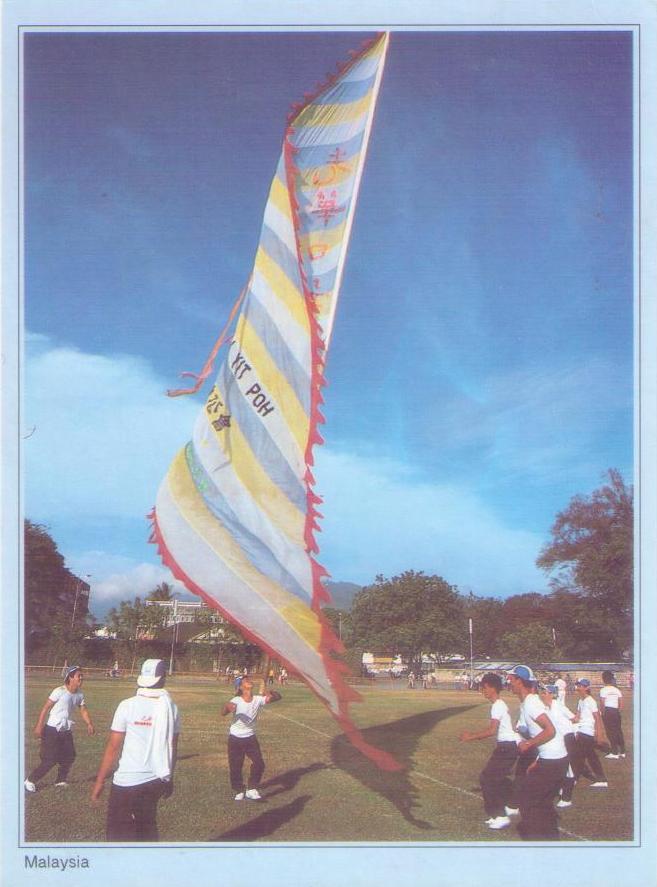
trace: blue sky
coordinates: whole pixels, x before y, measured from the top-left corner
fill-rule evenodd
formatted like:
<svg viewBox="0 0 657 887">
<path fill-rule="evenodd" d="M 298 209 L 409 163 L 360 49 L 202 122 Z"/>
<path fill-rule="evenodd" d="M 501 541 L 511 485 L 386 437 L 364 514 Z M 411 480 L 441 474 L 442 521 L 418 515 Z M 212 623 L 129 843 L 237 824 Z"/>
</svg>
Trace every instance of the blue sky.
<svg viewBox="0 0 657 887">
<path fill-rule="evenodd" d="M 325 498 L 320 558 L 335 579 L 364 583 L 408 569 L 423 569 L 480 595 L 502 595 L 548 589 L 534 562 L 556 514 L 574 494 L 591 492 L 610 466 L 632 479 L 633 366 L 632 43 L 629 32 L 393 32 L 354 223 L 327 370 L 325 445 L 316 451 L 318 490 Z M 199 370 L 249 273 L 288 111 L 369 34 L 300 33 L 27 34 L 25 49 L 25 293 L 24 448 L 26 516 L 49 526 L 71 569 L 92 576 L 92 609 L 99 611 L 168 578 L 148 538 L 146 517 L 171 458 L 188 437 L 201 399 L 166 399 L 181 370 Z"/>
</svg>

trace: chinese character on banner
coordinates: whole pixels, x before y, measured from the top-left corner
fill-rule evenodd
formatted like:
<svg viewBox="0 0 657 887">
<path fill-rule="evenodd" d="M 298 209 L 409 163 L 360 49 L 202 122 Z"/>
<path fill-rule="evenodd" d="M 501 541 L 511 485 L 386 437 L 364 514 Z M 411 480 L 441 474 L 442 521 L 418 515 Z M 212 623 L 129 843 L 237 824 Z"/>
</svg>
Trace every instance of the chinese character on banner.
<svg viewBox="0 0 657 887">
<path fill-rule="evenodd" d="M 218 431 L 220 431 L 224 428 L 230 427 L 230 415 L 224 414 L 217 419 L 212 422 L 213 427 Z"/>
<path fill-rule="evenodd" d="M 213 389 L 210 394 L 210 395 L 206 404 L 206 409 L 207 413 L 214 413 L 216 414 L 223 405 L 223 404 L 218 395 L 216 389 Z"/>
<path fill-rule="evenodd" d="M 337 206 L 337 191 L 333 190 L 329 192 L 321 190 L 316 193 L 315 202 L 311 211 L 312 214 L 320 217 L 323 220 L 325 227 L 329 221 L 343 209 Z"/>
</svg>

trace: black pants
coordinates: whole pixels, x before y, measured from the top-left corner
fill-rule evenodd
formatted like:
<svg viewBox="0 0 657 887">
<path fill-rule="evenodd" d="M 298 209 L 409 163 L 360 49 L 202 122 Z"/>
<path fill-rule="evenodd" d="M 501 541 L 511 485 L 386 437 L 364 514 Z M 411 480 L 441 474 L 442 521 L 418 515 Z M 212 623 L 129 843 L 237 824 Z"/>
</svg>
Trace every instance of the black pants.
<svg viewBox="0 0 657 887">
<path fill-rule="evenodd" d="M 616 754 L 620 753 L 625 754 L 625 744 L 624 737 L 621 725 L 621 715 L 619 710 L 605 706 L 602 711 L 602 717 L 605 728 L 611 747 L 611 753 Z"/>
<path fill-rule="evenodd" d="M 576 739 L 574 733 L 564 734 L 564 741 L 568 755 L 568 762 L 573 774 L 572 778 L 566 774 L 562 782 L 560 791 L 563 801 L 571 801 L 574 787 L 576 782 L 575 775 L 575 765 L 574 761 L 577 753 L 576 746 Z"/>
<path fill-rule="evenodd" d="M 593 781 L 605 781 L 606 779 L 603 769 L 595 750 L 595 741 L 594 737 L 581 733 L 576 733 L 575 758 L 572 762 L 576 780 L 583 776 Z"/>
<path fill-rule="evenodd" d="M 480 775 L 479 779 L 482 790 L 485 811 L 489 816 L 494 817 L 505 815 L 505 806 L 510 805 L 512 787 L 511 772 L 518 757 L 517 744 L 512 741 L 507 742 L 498 742 L 489 760 Z"/>
<path fill-rule="evenodd" d="M 253 736 L 245 738 L 238 738 L 229 733 L 228 740 L 228 758 L 231 786 L 235 794 L 244 791 L 245 785 L 243 779 L 242 772 L 245 756 L 250 759 L 251 765 L 248 783 L 249 788 L 256 788 L 259 784 L 265 769 L 265 765 L 257 738 Z"/>
<path fill-rule="evenodd" d="M 47 774 L 54 765 L 58 764 L 57 782 L 65 782 L 76 755 L 71 730 L 58 731 L 54 728 L 46 725 L 43 731 L 40 749 L 41 762 L 28 777 L 29 781 L 36 783 Z"/>
<path fill-rule="evenodd" d="M 543 759 L 539 758 L 535 766 L 527 771 L 523 780 L 518 801 L 521 819 L 517 828 L 522 839 L 540 841 L 559 840 L 558 819 L 554 803 L 568 766 L 568 757 L 557 759 Z"/>
<path fill-rule="evenodd" d="M 518 756 L 515 771 L 514 778 L 512 786 L 510 807 L 517 809 L 519 806 L 519 801 L 522 787 L 526 774 L 527 769 L 532 762 L 537 758 L 537 750 L 533 748 L 527 752 L 523 753 Z"/>
<path fill-rule="evenodd" d="M 157 805 L 162 795 L 167 789 L 167 784 L 158 778 L 137 786 L 123 787 L 112 784 L 107 811 L 106 834 L 107 841 L 123 842 L 146 841 L 157 841 L 159 837 L 156 820 Z"/>
</svg>

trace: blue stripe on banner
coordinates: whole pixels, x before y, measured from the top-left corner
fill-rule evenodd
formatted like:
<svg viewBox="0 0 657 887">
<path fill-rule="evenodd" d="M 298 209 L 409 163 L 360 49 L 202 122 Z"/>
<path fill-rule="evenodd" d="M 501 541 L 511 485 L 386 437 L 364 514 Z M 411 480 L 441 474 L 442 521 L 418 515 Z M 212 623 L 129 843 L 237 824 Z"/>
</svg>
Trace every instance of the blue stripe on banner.
<svg viewBox="0 0 657 887">
<path fill-rule="evenodd" d="M 263 541 L 242 524 L 197 457 L 193 443 L 190 441 L 184 450 L 189 470 L 198 491 L 210 511 L 224 526 L 230 533 L 248 559 L 261 573 L 280 585 L 292 594 L 306 602 L 308 601 L 308 595 L 294 577 L 283 566 Z"/>
<path fill-rule="evenodd" d="M 287 380 L 294 391 L 306 414 L 310 414 L 310 379 L 289 348 L 286 342 L 271 317 L 263 307 L 257 297 L 249 292 L 242 314 L 251 324 L 266 348 L 280 372 Z"/>
<path fill-rule="evenodd" d="M 337 142 L 319 147 L 300 147 L 294 157 L 295 165 L 301 170 L 309 168 L 321 167 L 329 162 L 336 149 L 339 149 L 341 158 L 348 161 L 361 151 L 363 140 L 363 134 L 359 133 L 351 139 L 341 142 Z"/>
<path fill-rule="evenodd" d="M 368 79 L 375 75 L 381 61 L 381 53 L 378 52 L 373 55 L 364 57 L 354 64 L 340 79 L 346 82 L 362 81 L 364 79 Z"/>
<path fill-rule="evenodd" d="M 260 238 L 260 244 L 275 263 L 280 267 L 299 292 L 303 292 L 303 288 L 299 271 L 297 256 L 291 253 L 287 246 L 270 227 L 263 223 Z"/>
<path fill-rule="evenodd" d="M 361 99 L 367 95 L 369 91 L 373 89 L 376 77 L 374 75 L 368 79 L 351 82 L 340 80 L 329 88 L 326 92 L 322 94 L 312 101 L 311 105 L 342 104 L 347 104 Z"/>
<path fill-rule="evenodd" d="M 306 492 L 302 483 L 283 456 L 276 442 L 268 433 L 262 419 L 241 392 L 226 360 L 219 371 L 219 378 L 228 412 L 235 418 L 261 466 L 271 480 L 303 515 L 306 510 Z"/>
</svg>

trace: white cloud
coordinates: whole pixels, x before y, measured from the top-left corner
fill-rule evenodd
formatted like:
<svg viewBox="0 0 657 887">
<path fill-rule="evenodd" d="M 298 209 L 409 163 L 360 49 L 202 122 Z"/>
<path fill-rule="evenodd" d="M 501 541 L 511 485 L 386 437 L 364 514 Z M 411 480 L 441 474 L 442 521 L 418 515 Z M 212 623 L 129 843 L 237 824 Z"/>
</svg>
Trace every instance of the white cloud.
<svg viewBox="0 0 657 887">
<path fill-rule="evenodd" d="M 535 566 L 534 561 L 544 540 L 537 534 L 505 526 L 493 510 L 468 489 L 455 486 L 432 484 L 414 477 L 408 466 L 389 460 L 368 459 L 320 448 L 317 452 L 317 490 L 325 498 L 323 530 L 318 536 L 320 559 L 331 571 L 334 579 L 370 583 L 378 572 L 390 576 L 411 568 L 439 574 L 449 582 L 481 594 L 506 595 L 545 589 L 545 577 Z"/>
<path fill-rule="evenodd" d="M 159 585 L 163 583 L 168 583 L 179 596 L 187 598 L 193 597 L 180 582 L 175 579 L 167 568 L 161 565 L 150 563 L 138 563 L 129 558 L 109 552 L 99 551 L 88 551 L 68 559 L 68 564 L 75 574 L 86 579 L 90 586 L 90 609 L 95 615 L 102 616 L 112 607 L 116 606 L 123 600 L 133 600 L 138 596 L 143 599 Z"/>
<path fill-rule="evenodd" d="M 144 360 L 128 355 L 102 356 L 84 353 L 67 347 L 44 347 L 44 337 L 30 337 L 27 341 L 29 358 L 26 367 L 25 405 L 25 426 L 36 428 L 24 445 L 27 512 L 38 514 L 41 520 L 74 518 L 81 520 L 101 513 L 105 517 L 130 518 L 145 515 L 152 507 L 156 490 L 174 454 L 189 438 L 199 404 L 191 399 L 166 397 L 163 384 Z"/>
</svg>

